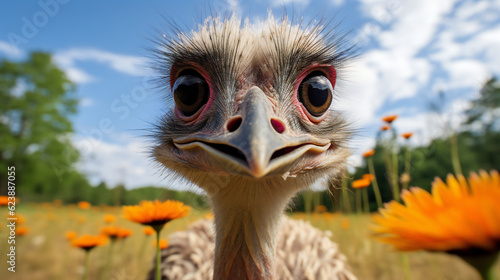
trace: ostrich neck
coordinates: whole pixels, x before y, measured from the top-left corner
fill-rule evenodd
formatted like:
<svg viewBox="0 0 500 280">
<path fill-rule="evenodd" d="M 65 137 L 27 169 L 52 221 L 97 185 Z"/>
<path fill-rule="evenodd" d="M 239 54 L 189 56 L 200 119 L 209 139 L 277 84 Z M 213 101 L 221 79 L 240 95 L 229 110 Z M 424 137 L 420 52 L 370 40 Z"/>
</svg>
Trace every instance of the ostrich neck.
<svg viewBox="0 0 500 280">
<path fill-rule="evenodd" d="M 238 279 L 259 280 L 264 279 L 268 280 L 275 279 L 275 264 L 276 242 L 279 225 L 284 209 L 291 198 L 295 193 L 283 193 L 262 184 L 253 183 L 251 184 L 233 184 L 210 195 L 214 208 L 216 232 L 216 243 L 214 273 L 214 280 Z"/>
</svg>

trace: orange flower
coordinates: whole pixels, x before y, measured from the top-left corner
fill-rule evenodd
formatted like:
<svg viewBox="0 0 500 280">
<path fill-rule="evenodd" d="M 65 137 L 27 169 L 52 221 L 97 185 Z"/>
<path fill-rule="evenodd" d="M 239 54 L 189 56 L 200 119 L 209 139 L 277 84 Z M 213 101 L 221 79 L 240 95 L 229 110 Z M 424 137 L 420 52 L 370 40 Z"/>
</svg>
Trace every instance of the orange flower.
<svg viewBox="0 0 500 280">
<path fill-rule="evenodd" d="M 405 205 L 393 201 L 386 204 L 385 209 L 380 210 L 381 214 L 373 218 L 376 224 L 373 228 L 379 241 L 394 245 L 398 250 L 405 251 L 420 250 L 461 252 L 459 251 L 479 250 L 494 251 L 500 249 L 500 203 L 500 174 L 496 171 L 487 172 L 481 171 L 478 175 L 472 172 L 467 182 L 464 176 L 460 175 L 456 178 L 449 174 L 445 183 L 438 177 L 432 184 L 432 193 L 416 187 L 403 191 L 402 196 Z"/>
<path fill-rule="evenodd" d="M 413 133 L 411 132 L 406 133 L 402 134 L 402 138 L 403 137 L 406 139 L 408 139 L 412 137 L 413 135 Z"/>
<path fill-rule="evenodd" d="M 358 189 L 368 187 L 371 183 L 371 181 L 367 179 L 363 178 L 361 179 L 359 179 L 352 182 L 352 186 L 354 189 Z"/>
<path fill-rule="evenodd" d="M 208 212 L 210 213 L 205 214 L 204 218 L 210 220 L 214 220 L 214 216 L 212 212 Z"/>
<path fill-rule="evenodd" d="M 384 117 L 383 116 L 382 120 L 387 123 L 390 124 L 395 120 L 396 120 L 398 116 L 396 115 L 389 115 Z"/>
<path fill-rule="evenodd" d="M 390 129 L 390 125 L 384 125 L 386 126 L 382 126 L 381 129 L 382 131 L 386 131 Z"/>
<path fill-rule="evenodd" d="M 9 200 L 9 196 L 0 196 L 0 206 L 4 206 L 8 205 Z"/>
<path fill-rule="evenodd" d="M 327 211 L 328 210 L 326 206 L 322 205 L 318 205 L 317 207 L 316 205 L 315 212 L 322 213 Z"/>
<path fill-rule="evenodd" d="M 123 206 L 124 213 L 124 217 L 130 221 L 146 225 L 152 226 L 153 228 L 158 227 L 162 227 L 166 223 L 174 219 L 181 218 L 187 216 L 190 210 L 190 207 L 185 205 L 181 202 L 169 200 L 162 202 L 157 200 L 153 201 L 142 201 L 139 205 L 133 206 Z"/>
<path fill-rule="evenodd" d="M 119 228 L 118 232 L 118 236 L 116 237 L 121 238 L 123 238 L 121 239 L 131 236 L 133 232 L 131 230 L 124 228 Z"/>
<path fill-rule="evenodd" d="M 92 235 L 83 235 L 83 236 L 76 238 L 72 240 L 72 245 L 75 247 L 81 248 L 87 251 L 88 251 L 94 248 L 94 247 L 103 245 L 107 242 L 107 238 L 105 236 L 101 235 L 94 236 Z"/>
<path fill-rule="evenodd" d="M 151 235 L 155 233 L 155 230 L 151 227 L 144 227 L 143 230 L 144 234 L 147 235 Z"/>
<path fill-rule="evenodd" d="M 100 234 L 110 237 L 112 239 L 114 239 L 118 237 L 118 235 L 119 227 L 115 226 L 108 226 L 101 228 Z"/>
<path fill-rule="evenodd" d="M 17 220 L 15 220 L 16 224 L 19 224 L 17 225 L 25 223 L 25 219 L 24 216 L 23 216 L 19 214 L 15 214 L 14 216 L 7 215 L 8 218 L 17 218 Z"/>
<path fill-rule="evenodd" d="M 125 238 L 129 236 L 133 233 L 132 231 L 128 229 L 115 226 L 107 226 L 102 228 L 101 229 L 101 234 L 107 236 L 113 240 L 114 239 L 121 238 Z"/>
<path fill-rule="evenodd" d="M 78 207 L 81 209 L 85 209 L 83 210 L 91 208 L 91 204 L 88 202 L 84 201 L 80 201 L 79 203 L 78 201 Z"/>
<path fill-rule="evenodd" d="M 29 232 L 29 228 L 23 226 L 19 226 L 17 227 L 15 232 L 17 236 L 21 236 L 24 235 Z"/>
<path fill-rule="evenodd" d="M 160 249 L 166 249 L 168 246 L 168 241 L 164 239 L 160 239 L 159 243 L 160 243 L 159 245 Z M 156 239 L 154 242 L 154 245 L 156 248 L 157 244 Z"/>
<path fill-rule="evenodd" d="M 370 181 L 370 182 L 374 180 L 374 176 L 371 174 L 364 174 L 362 177 L 362 179 L 365 179 Z"/>
<path fill-rule="evenodd" d="M 111 214 L 108 214 L 104 216 L 103 219 L 106 223 L 111 223 L 115 221 L 116 220 L 116 216 Z"/>
<path fill-rule="evenodd" d="M 369 157 L 374 155 L 375 151 L 372 149 L 367 151 L 364 153 L 363 152 L 363 157 Z"/>
<path fill-rule="evenodd" d="M 350 228 L 350 223 L 349 219 L 345 218 L 343 220 L 342 218 L 341 225 L 342 229 L 345 229 L 346 230 Z"/>
<path fill-rule="evenodd" d="M 77 237 L 77 233 L 74 231 L 68 231 L 65 233 L 65 237 L 70 241 L 71 241 Z"/>
</svg>

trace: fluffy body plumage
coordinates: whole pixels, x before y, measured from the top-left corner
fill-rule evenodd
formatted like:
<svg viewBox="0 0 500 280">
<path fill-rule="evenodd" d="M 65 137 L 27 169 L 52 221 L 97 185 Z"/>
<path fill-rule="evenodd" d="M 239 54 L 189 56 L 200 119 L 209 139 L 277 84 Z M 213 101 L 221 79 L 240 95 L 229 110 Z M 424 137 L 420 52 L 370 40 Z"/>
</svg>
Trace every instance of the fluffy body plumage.
<svg viewBox="0 0 500 280">
<path fill-rule="evenodd" d="M 330 240 L 331 233 L 318 230 L 306 222 L 283 218 L 278 236 L 276 260 L 276 280 L 315 280 L 319 279 L 342 280 L 352 280 L 356 279 L 345 265 L 345 256 L 340 253 L 337 245 Z M 213 275 L 213 264 L 215 241 L 213 220 L 199 220 L 191 225 L 186 231 L 178 232 L 171 235 L 169 247 L 162 251 L 162 275 L 168 280 L 204 280 L 211 279 Z M 154 280 L 154 268 L 150 273 L 148 279 Z"/>
<path fill-rule="evenodd" d="M 317 115 L 312 115 L 297 92 L 306 78 L 315 73 L 320 73 L 319 79 L 329 86 L 329 94 L 335 98 L 339 93 L 334 89 L 336 81 L 342 77 L 342 70 L 350 51 L 341 49 L 342 37 L 338 38 L 332 31 L 319 25 L 307 26 L 294 25 L 286 19 L 278 20 L 271 17 L 261 27 L 243 24 L 237 19 L 209 19 L 195 31 L 188 33 L 179 32 L 176 37 L 167 38 L 156 51 L 156 69 L 160 74 L 158 83 L 176 94 L 178 84 L 194 89 L 209 88 L 206 102 L 192 113 L 185 113 L 178 102 L 187 96 L 176 97 L 176 108 L 166 114 L 157 128 L 156 138 L 158 142 L 153 151 L 153 157 L 174 175 L 186 179 L 206 191 L 213 206 L 216 227 L 214 279 L 275 279 L 280 277 L 276 271 L 276 251 L 280 222 L 285 208 L 293 196 L 319 179 L 327 177 L 334 182 L 339 179 L 345 167 L 349 151 L 347 147 L 350 131 L 341 114 L 331 106 Z"/>
</svg>

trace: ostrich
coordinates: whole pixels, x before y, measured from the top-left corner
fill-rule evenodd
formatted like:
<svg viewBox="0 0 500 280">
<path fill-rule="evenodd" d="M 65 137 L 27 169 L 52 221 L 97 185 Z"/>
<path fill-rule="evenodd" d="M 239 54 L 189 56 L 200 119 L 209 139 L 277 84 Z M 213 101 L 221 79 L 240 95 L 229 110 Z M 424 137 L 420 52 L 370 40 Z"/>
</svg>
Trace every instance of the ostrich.
<svg viewBox="0 0 500 280">
<path fill-rule="evenodd" d="M 337 265 L 328 279 L 356 279 L 343 265 L 343 257 L 326 235 L 303 223 L 284 218 L 284 211 L 294 195 L 324 177 L 335 183 L 341 177 L 350 153 L 347 144 L 351 134 L 349 126 L 332 104 L 339 92 L 334 89 L 352 50 L 344 47 L 344 40 L 325 24 L 302 26 L 285 18 L 278 20 L 271 16 L 260 26 L 252 26 L 233 17 L 224 19 L 210 18 L 196 30 L 189 33 L 181 32 L 160 42 L 160 47 L 155 50 L 155 68 L 159 74 L 158 80 L 173 97 L 176 107 L 166 114 L 157 126 L 156 141 L 152 153 L 155 160 L 172 174 L 185 179 L 204 190 L 208 196 L 214 212 L 215 238 L 211 232 L 209 222 L 203 221 L 172 237 L 170 248 L 164 252 L 165 271 L 181 271 L 179 279 L 206 279 L 213 277 L 197 275 L 196 270 L 212 271 L 214 279 L 313 279 L 328 269 L 318 266 L 316 260 L 307 257 L 290 263 L 297 249 L 306 251 L 309 245 L 304 243 L 308 236 L 316 236 L 315 254 L 332 259 L 319 265 Z M 213 261 L 204 265 L 200 259 L 212 257 Z M 182 262 L 184 268 L 176 268 L 173 259 Z M 188 254 L 189 261 L 180 260 Z"/>
</svg>

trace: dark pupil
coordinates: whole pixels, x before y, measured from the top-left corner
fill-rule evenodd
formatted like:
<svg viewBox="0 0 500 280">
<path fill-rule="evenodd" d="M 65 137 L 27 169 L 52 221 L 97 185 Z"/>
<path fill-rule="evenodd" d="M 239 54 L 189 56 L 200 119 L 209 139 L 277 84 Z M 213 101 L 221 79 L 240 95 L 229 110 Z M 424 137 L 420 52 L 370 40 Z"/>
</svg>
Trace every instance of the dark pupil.
<svg viewBox="0 0 500 280">
<path fill-rule="evenodd" d="M 180 101 L 185 105 L 190 106 L 188 105 L 192 105 L 197 101 L 199 93 L 200 94 L 204 92 L 200 92 L 200 88 L 202 81 L 195 77 L 193 77 L 189 79 L 184 84 L 180 84 L 177 88 L 179 101 Z"/>
<path fill-rule="evenodd" d="M 328 100 L 329 94 L 329 87 L 327 78 L 323 76 L 318 76 L 310 78 L 307 82 L 308 86 L 307 92 L 309 101 L 312 105 L 316 107 L 320 107 L 325 104 Z"/>
<path fill-rule="evenodd" d="M 319 107 L 323 105 L 327 102 L 328 98 L 328 87 L 324 88 L 325 87 L 320 87 L 315 83 L 310 83 L 308 89 L 308 97 L 311 104 L 316 107 Z"/>
</svg>

